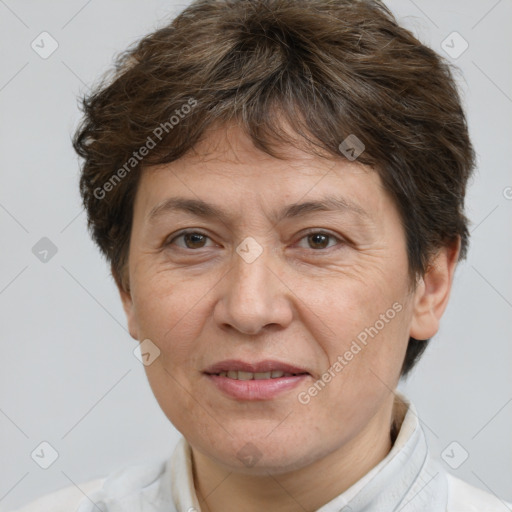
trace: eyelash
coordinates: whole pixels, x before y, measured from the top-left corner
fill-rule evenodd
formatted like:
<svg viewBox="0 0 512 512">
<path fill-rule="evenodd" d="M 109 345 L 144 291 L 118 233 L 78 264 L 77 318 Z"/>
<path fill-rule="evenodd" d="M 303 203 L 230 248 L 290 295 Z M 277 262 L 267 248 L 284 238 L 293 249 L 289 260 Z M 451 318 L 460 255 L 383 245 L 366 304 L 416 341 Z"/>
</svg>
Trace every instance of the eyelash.
<svg viewBox="0 0 512 512">
<path fill-rule="evenodd" d="M 321 234 L 326 236 L 337 241 L 339 245 L 344 246 L 347 242 L 339 237 L 327 232 L 320 230 L 313 230 L 308 232 L 307 232 L 301 237 L 299 241 L 300 241 L 309 236 L 315 234 Z M 195 234 L 203 236 L 209 239 L 211 238 L 208 235 L 200 231 L 196 230 L 187 230 L 179 233 L 170 240 L 164 243 L 164 246 L 168 246 L 172 245 L 175 240 L 189 234 Z M 333 248 L 332 247 L 328 247 L 323 249 L 309 249 L 315 252 L 326 251 Z M 198 249 L 192 249 L 181 247 L 178 248 L 188 251 L 198 251 L 206 247 L 202 247 Z"/>
</svg>

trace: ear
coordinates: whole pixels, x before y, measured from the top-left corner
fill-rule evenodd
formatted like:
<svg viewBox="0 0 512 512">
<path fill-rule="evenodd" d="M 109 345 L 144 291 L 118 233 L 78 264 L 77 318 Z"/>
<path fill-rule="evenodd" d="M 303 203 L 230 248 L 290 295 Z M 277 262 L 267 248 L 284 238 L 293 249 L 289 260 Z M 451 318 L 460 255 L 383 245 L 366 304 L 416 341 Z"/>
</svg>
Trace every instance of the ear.
<svg viewBox="0 0 512 512">
<path fill-rule="evenodd" d="M 117 287 L 127 319 L 129 333 L 134 340 L 139 340 L 135 311 L 130 289 L 128 278 L 124 279 L 118 273 L 111 265 L 111 272 Z"/>
<path fill-rule="evenodd" d="M 424 276 L 420 280 L 414 293 L 414 307 L 410 330 L 410 336 L 418 340 L 427 340 L 436 334 L 439 328 L 439 322 L 446 308 L 450 294 L 454 274 L 460 251 L 460 238 L 457 238 L 453 243 L 440 249 L 438 253 L 433 257 Z"/>
</svg>

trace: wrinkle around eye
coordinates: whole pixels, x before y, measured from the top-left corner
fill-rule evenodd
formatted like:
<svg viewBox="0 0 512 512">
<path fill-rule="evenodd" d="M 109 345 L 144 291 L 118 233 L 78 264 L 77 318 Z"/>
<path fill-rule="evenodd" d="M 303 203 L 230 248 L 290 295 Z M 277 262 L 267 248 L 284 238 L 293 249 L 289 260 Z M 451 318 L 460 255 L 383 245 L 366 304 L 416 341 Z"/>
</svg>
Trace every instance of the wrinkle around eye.
<svg viewBox="0 0 512 512">
<path fill-rule="evenodd" d="M 345 238 L 337 234 L 334 234 L 326 230 L 316 228 L 302 234 L 296 243 L 294 241 L 292 248 L 298 247 L 313 254 L 318 253 L 329 253 L 333 250 L 340 249 L 353 244 Z M 200 253 L 203 249 L 207 249 L 213 246 L 219 247 L 209 235 L 199 230 L 186 230 L 166 237 L 162 245 L 163 250 L 175 246 L 181 252 L 185 252 L 192 253 L 196 252 Z M 183 239 L 188 235 L 198 235 L 202 237 L 207 241 L 213 242 L 212 244 L 194 248 L 186 247 L 176 244 L 176 240 Z M 307 245 L 310 236 L 321 235 L 328 239 L 328 243 L 333 242 L 335 244 L 325 247 L 316 248 L 312 247 L 300 247 L 299 244 L 305 240 Z"/>
</svg>

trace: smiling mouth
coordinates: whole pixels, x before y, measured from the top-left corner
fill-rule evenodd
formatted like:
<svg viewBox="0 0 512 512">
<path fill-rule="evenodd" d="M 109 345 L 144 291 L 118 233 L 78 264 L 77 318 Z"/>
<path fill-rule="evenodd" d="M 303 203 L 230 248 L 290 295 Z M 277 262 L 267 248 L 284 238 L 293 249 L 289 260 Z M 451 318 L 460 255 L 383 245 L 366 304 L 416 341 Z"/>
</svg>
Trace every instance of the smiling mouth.
<svg viewBox="0 0 512 512">
<path fill-rule="evenodd" d="M 233 370 L 231 371 L 223 371 L 218 373 L 210 374 L 208 375 L 216 375 L 222 377 L 226 377 L 230 379 L 247 381 L 248 380 L 259 380 L 276 379 L 286 377 L 290 377 L 302 375 L 308 375 L 308 372 L 296 373 L 288 373 L 283 371 L 277 370 L 266 372 L 257 372 L 237 371 Z"/>
<path fill-rule="evenodd" d="M 259 401 L 270 400 L 275 398 L 282 393 L 289 392 L 294 388 L 304 382 L 307 378 L 311 376 L 308 372 L 297 373 L 285 372 L 282 370 L 272 370 L 264 372 L 253 372 L 238 370 L 220 370 L 215 373 L 204 373 L 208 380 L 213 385 L 226 396 L 239 401 Z"/>
<path fill-rule="evenodd" d="M 307 370 L 305 366 L 269 359 L 257 361 L 245 361 L 241 359 L 231 359 L 220 361 L 206 368 L 202 373 L 207 377 L 208 381 L 226 396 L 239 401 L 255 401 L 270 400 L 286 392 L 290 392 L 294 388 L 305 382 L 305 380 L 312 376 Z"/>
<path fill-rule="evenodd" d="M 268 359 L 257 361 L 245 361 L 241 359 L 228 359 L 216 363 L 204 369 L 203 372 L 208 375 L 214 375 L 235 380 L 264 380 L 303 375 L 309 375 L 306 367 L 281 361 Z"/>
</svg>

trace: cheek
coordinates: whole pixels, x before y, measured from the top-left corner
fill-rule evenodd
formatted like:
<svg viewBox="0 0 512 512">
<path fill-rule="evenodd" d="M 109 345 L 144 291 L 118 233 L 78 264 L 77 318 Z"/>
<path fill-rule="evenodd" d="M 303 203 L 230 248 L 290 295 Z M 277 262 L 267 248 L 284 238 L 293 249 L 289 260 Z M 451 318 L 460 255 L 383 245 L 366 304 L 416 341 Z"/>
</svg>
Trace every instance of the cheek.
<svg viewBox="0 0 512 512">
<path fill-rule="evenodd" d="M 350 286 L 346 282 L 343 293 L 332 294 L 325 305 L 324 321 L 329 327 L 329 334 L 323 341 L 323 348 L 328 357 L 330 373 L 335 375 L 328 387 L 346 403 L 352 403 L 370 396 L 386 394 L 394 388 L 399 375 L 408 340 L 408 326 L 411 314 L 408 296 L 400 293 L 400 289 L 377 284 L 363 286 L 359 282 Z"/>
<path fill-rule="evenodd" d="M 193 280 L 184 280 L 176 275 L 161 273 L 140 275 L 133 294 L 136 321 L 139 328 L 141 339 L 148 338 L 161 350 L 161 364 L 176 365 L 185 361 L 190 365 L 194 356 L 194 342 L 199 336 L 202 328 L 201 315 L 207 314 L 203 310 L 206 304 L 205 293 L 211 287 Z"/>
<path fill-rule="evenodd" d="M 150 339 L 159 349 L 160 353 L 153 363 L 144 367 L 148 381 L 155 397 L 161 408 L 175 427 L 182 433 L 190 432 L 190 423 L 196 421 L 183 411 L 196 411 L 198 394 L 194 387 L 193 373 L 200 367 L 197 341 L 200 337 L 203 326 L 200 316 L 207 314 L 204 310 L 206 303 L 204 296 L 208 289 L 194 285 L 195 281 L 188 281 L 178 278 L 177 274 L 171 275 L 162 272 L 153 274 L 140 274 L 133 295 L 136 317 L 141 339 Z"/>
<path fill-rule="evenodd" d="M 344 322 L 340 315 L 338 330 L 340 334 L 337 339 L 331 339 L 329 346 L 324 348 L 328 351 L 329 363 L 322 376 L 305 391 L 306 395 L 301 395 L 302 403 L 309 398 L 309 403 L 302 406 L 304 417 L 310 418 L 315 425 L 322 425 L 324 436 L 335 438 L 342 435 L 346 441 L 360 432 L 386 401 L 396 386 L 406 347 L 408 338 L 400 312 L 386 323 L 378 317 L 382 312 L 390 317 L 396 312 L 392 308 L 393 303 L 385 303 L 383 310 L 371 308 L 358 310 L 360 315 Z M 327 383 L 323 386 L 317 384 L 321 380 Z"/>
<path fill-rule="evenodd" d="M 404 312 L 403 295 L 398 287 L 394 287 L 388 283 L 380 283 L 376 280 L 368 280 L 364 282 L 357 280 L 347 281 L 339 279 L 338 286 L 330 286 L 329 290 L 323 293 L 322 306 L 319 311 L 333 331 L 339 336 L 339 340 L 349 341 L 358 338 L 364 342 L 365 338 L 372 335 L 382 337 L 402 326 L 401 320 Z"/>
</svg>

